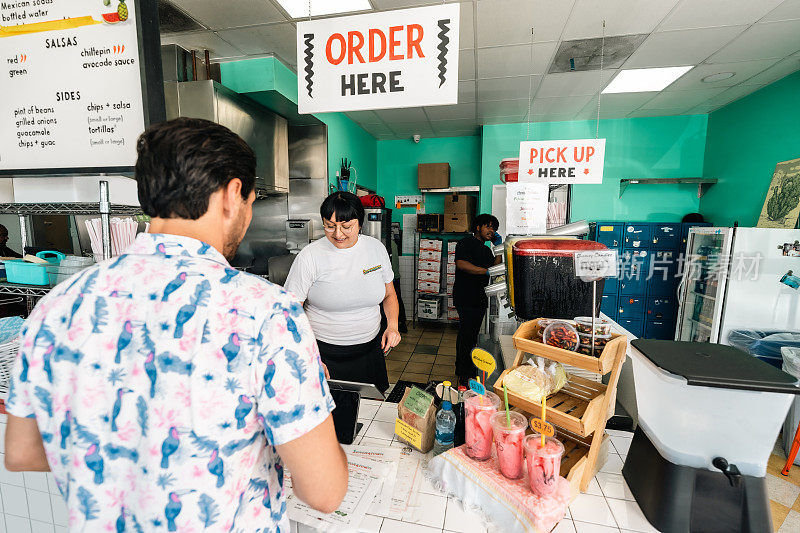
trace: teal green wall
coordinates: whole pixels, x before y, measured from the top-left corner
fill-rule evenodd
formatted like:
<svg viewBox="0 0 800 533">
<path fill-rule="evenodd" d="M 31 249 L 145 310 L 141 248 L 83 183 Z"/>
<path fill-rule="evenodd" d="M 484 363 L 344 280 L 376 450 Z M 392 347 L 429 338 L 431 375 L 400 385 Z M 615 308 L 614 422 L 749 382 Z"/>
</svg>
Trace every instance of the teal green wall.
<svg viewBox="0 0 800 533">
<path fill-rule="evenodd" d="M 571 220 L 607 220 L 678 221 L 687 213 L 699 211 L 696 186 L 674 185 L 631 186 L 619 199 L 619 179 L 624 178 L 673 177 L 698 177 L 702 176 L 707 115 L 689 115 L 685 116 L 600 120 L 600 138 L 607 138 L 603 182 L 599 185 L 573 185 Z M 499 183 L 499 163 L 502 158 L 519 156 L 519 143 L 527 138 L 527 124 L 487 125 L 483 127 L 481 195 L 481 211 L 488 211 L 491 207 L 491 185 Z M 595 138 L 596 121 L 531 123 L 530 140 L 551 140 Z"/>
<path fill-rule="evenodd" d="M 701 201 L 701 213 L 716 225 L 730 226 L 737 220 L 741 226 L 756 226 L 775 167 L 778 162 L 800 158 L 800 72 L 796 72 L 764 88 L 709 114 L 704 176 L 719 179 L 718 183 L 709 189 Z"/>
<path fill-rule="evenodd" d="M 395 195 L 420 194 L 418 186 L 417 167 L 418 163 L 429 163 L 448 162 L 451 168 L 451 186 L 480 186 L 480 160 L 481 142 L 479 136 L 439 138 L 422 139 L 418 144 L 410 140 L 386 140 L 378 142 L 378 192 L 386 198 L 387 204 L 393 204 Z M 425 211 L 431 213 L 442 213 L 444 206 L 444 194 L 428 193 L 425 197 Z M 401 213 L 415 213 L 415 208 L 405 208 L 393 211 L 393 220 L 401 220 Z"/>
<path fill-rule="evenodd" d="M 377 140 L 342 113 L 325 113 L 313 115 L 327 125 L 328 147 L 328 180 L 334 183 L 336 172 L 340 167 L 341 159 L 346 158 L 354 162 L 358 183 L 375 191 L 378 185 Z M 295 74 L 276 58 L 260 58 L 248 60 L 221 63 L 221 76 L 224 85 L 238 93 L 247 95 L 268 106 L 268 102 L 262 96 L 268 91 L 277 91 L 296 104 L 297 100 L 297 79 Z"/>
</svg>

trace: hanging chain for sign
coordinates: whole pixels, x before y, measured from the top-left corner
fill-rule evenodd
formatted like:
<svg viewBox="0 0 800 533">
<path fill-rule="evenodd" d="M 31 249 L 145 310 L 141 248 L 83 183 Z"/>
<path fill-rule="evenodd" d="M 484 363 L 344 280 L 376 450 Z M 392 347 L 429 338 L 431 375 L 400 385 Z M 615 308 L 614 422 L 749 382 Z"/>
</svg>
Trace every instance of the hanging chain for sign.
<svg viewBox="0 0 800 533">
<path fill-rule="evenodd" d="M 534 40 L 534 28 L 531 28 L 530 56 L 529 88 L 528 103 L 527 123 L 527 127 L 526 140 L 529 140 L 530 136 L 530 127 L 532 118 L 531 114 L 532 108 L 532 79 L 534 68 L 533 60 L 534 58 L 533 52 Z"/>
<path fill-rule="evenodd" d="M 600 138 L 599 137 L 599 126 L 601 102 L 601 97 L 603 86 L 603 77 L 604 55 L 604 49 L 605 33 L 606 23 L 603 19 L 602 24 L 601 53 L 600 58 L 599 84 L 597 104 L 596 127 L 596 139 Z"/>
</svg>

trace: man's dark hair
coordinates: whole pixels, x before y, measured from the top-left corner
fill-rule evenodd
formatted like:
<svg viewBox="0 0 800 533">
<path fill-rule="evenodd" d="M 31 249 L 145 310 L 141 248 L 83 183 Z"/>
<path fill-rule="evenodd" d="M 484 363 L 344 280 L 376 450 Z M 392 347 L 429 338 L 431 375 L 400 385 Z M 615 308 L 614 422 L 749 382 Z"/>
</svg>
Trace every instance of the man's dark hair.
<svg viewBox="0 0 800 533">
<path fill-rule="evenodd" d="M 491 226 L 494 231 L 497 231 L 499 227 L 499 223 L 498 219 L 494 216 L 490 214 L 481 214 L 474 219 L 473 224 L 472 231 L 475 232 L 482 226 Z"/>
<path fill-rule="evenodd" d="M 242 181 L 241 195 L 244 199 L 248 198 L 255 185 L 256 157 L 252 149 L 240 137 L 224 126 L 207 120 L 183 117 L 150 126 L 137 140 L 137 160 L 135 168 L 139 201 L 144 213 L 152 217 L 189 219 L 196 220 L 206 213 L 210 196 L 236 178 Z"/>
<path fill-rule="evenodd" d="M 332 220 L 335 213 L 336 222 L 344 222 L 358 218 L 359 225 L 363 226 L 365 215 L 365 210 L 359 198 L 354 193 L 340 191 L 330 194 L 322 203 L 320 209 L 320 214 L 323 219 Z"/>
</svg>

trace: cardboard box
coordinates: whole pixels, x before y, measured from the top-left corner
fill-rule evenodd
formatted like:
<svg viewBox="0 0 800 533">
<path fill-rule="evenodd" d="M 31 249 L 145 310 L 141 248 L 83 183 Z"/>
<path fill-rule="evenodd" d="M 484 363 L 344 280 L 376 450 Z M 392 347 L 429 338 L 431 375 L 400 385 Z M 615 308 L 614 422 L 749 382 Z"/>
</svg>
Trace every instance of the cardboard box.
<svg viewBox="0 0 800 533">
<path fill-rule="evenodd" d="M 418 263 L 418 270 L 422 271 L 441 272 L 441 262 L 437 261 L 424 261 L 420 260 Z"/>
<path fill-rule="evenodd" d="M 444 219 L 444 214 L 429 213 L 427 214 L 417 214 L 417 231 L 422 232 L 430 232 L 437 233 L 443 231 Z"/>
<path fill-rule="evenodd" d="M 454 262 L 448 262 L 446 268 L 446 272 L 448 275 L 453 274 L 455 274 L 456 270 L 456 266 Z"/>
<path fill-rule="evenodd" d="M 417 304 L 418 306 L 418 316 L 423 318 L 438 319 L 440 315 L 440 304 L 439 300 L 433 299 L 420 299 Z"/>
<path fill-rule="evenodd" d="M 454 285 L 455 279 L 455 275 L 453 274 L 448 274 L 446 278 L 447 286 L 450 287 Z"/>
<path fill-rule="evenodd" d="M 440 282 L 436 282 L 426 281 L 419 280 L 417 287 L 419 292 L 422 292 L 436 294 L 440 294 L 441 286 Z"/>
<path fill-rule="evenodd" d="M 439 239 L 420 239 L 420 250 L 436 250 L 441 252 L 443 248 L 443 241 Z"/>
<path fill-rule="evenodd" d="M 473 215 L 475 214 L 477 203 L 477 197 L 465 194 L 448 194 L 445 198 L 444 210 L 445 214 L 465 213 Z"/>
<path fill-rule="evenodd" d="M 457 312 L 456 309 L 448 309 L 447 316 L 448 320 L 458 320 L 459 317 Z"/>
<path fill-rule="evenodd" d="M 420 270 L 418 273 L 418 280 L 421 281 L 436 282 L 440 282 L 441 278 L 441 273 L 437 271 L 436 272 L 432 271 L 426 271 Z"/>
<path fill-rule="evenodd" d="M 453 240 L 449 241 L 448 240 L 447 251 L 448 249 L 448 254 L 455 254 L 455 250 L 458 243 L 458 241 Z"/>
<path fill-rule="evenodd" d="M 448 297 L 447 300 L 447 305 L 448 309 L 455 309 L 454 300 L 452 297 Z"/>
<path fill-rule="evenodd" d="M 418 165 L 418 187 L 421 189 L 440 189 L 450 187 L 450 167 L 449 163 L 422 163 Z"/>
<path fill-rule="evenodd" d="M 442 254 L 441 250 L 435 250 L 421 249 L 419 252 L 419 261 L 435 261 L 439 262 L 441 260 Z"/>
<path fill-rule="evenodd" d="M 471 231 L 474 218 L 473 214 L 461 213 L 454 214 L 448 214 L 444 220 L 444 232 L 467 232 Z"/>
</svg>

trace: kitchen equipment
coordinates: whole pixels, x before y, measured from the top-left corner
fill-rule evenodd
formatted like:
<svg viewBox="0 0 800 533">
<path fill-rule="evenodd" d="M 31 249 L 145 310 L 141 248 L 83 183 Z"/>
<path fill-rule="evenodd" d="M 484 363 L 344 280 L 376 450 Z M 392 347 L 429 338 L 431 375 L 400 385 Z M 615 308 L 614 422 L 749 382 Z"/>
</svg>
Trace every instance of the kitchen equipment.
<svg viewBox="0 0 800 533">
<path fill-rule="evenodd" d="M 444 214 L 429 213 L 427 214 L 417 214 L 417 232 L 430 232 L 437 233 L 443 231 L 444 223 Z"/>
<path fill-rule="evenodd" d="M 57 266 L 65 256 L 63 253 L 55 251 L 42 251 L 35 254 L 39 259 L 45 259 L 48 263 L 34 263 L 25 261 L 21 259 L 5 260 L 7 282 L 29 285 L 50 286 L 50 278 L 47 270 L 49 266 Z"/>
<path fill-rule="evenodd" d="M 638 426 L 623 469 L 623 474 L 642 511 L 654 527 L 663 532 L 710 531 L 772 531 L 765 481 L 767 462 L 794 394 L 800 394 L 795 378 L 732 347 L 714 344 L 637 339 L 632 342 L 631 358 L 638 405 Z"/>
<path fill-rule="evenodd" d="M 362 227 L 362 234 L 371 236 L 379 240 L 383 243 L 391 258 L 391 226 L 392 210 L 385 208 L 366 208 L 364 223 Z"/>
<path fill-rule="evenodd" d="M 800 291 L 781 281 L 790 270 L 798 271 L 797 258 L 784 254 L 784 244 L 791 244 L 800 239 L 800 230 L 764 228 L 742 228 L 696 227 L 689 230 L 683 278 L 679 290 L 679 307 L 676 340 L 728 343 L 730 332 L 735 329 L 800 330 Z"/>
<path fill-rule="evenodd" d="M 296 253 L 310 243 L 312 238 L 312 221 L 307 219 L 290 219 L 286 221 L 286 247 L 291 253 Z"/>
<path fill-rule="evenodd" d="M 569 239 L 528 239 L 516 241 L 512 247 L 513 283 L 513 301 L 515 313 L 524 320 L 542 317 L 568 319 L 591 314 L 598 315 L 604 283 L 603 279 L 596 281 L 595 309 L 592 310 L 592 293 L 593 283 L 583 281 L 575 275 L 574 260 L 574 253 L 579 251 L 606 250 L 605 245 L 592 241 Z"/>
<path fill-rule="evenodd" d="M 285 254 L 287 255 L 273 256 L 268 258 L 268 277 L 269 281 L 277 285 L 283 286 L 285 282 L 292 264 L 296 257 L 296 254 Z"/>
</svg>

